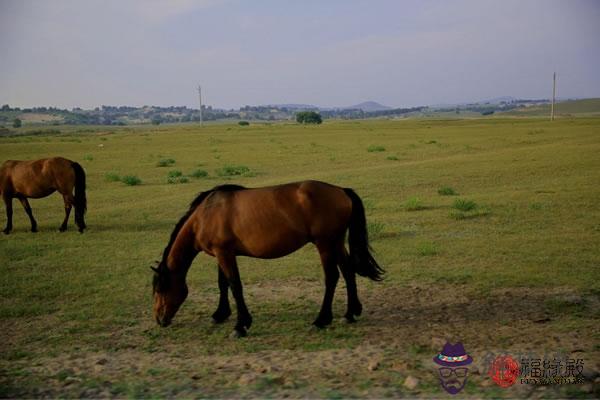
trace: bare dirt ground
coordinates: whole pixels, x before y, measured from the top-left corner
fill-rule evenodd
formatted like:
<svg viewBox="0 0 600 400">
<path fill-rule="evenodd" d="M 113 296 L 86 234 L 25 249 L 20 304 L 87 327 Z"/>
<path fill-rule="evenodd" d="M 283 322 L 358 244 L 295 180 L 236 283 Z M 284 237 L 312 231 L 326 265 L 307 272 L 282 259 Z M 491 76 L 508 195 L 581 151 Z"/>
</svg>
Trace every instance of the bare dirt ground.
<svg viewBox="0 0 600 400">
<path fill-rule="evenodd" d="M 467 385 L 461 395 L 468 397 L 532 397 L 537 398 L 577 396 L 598 398 L 600 387 L 600 353 L 597 341 L 600 331 L 598 323 L 599 298 L 596 294 L 580 295 L 564 287 L 548 290 L 526 288 L 504 289 L 484 294 L 468 295 L 460 285 L 401 287 L 384 286 L 362 291 L 365 314 L 357 324 L 349 326 L 340 319 L 335 320 L 330 330 L 359 329 L 366 334 L 356 347 L 312 351 L 283 349 L 227 355 L 219 354 L 198 354 L 190 343 L 166 346 L 153 352 L 144 351 L 137 343 L 116 352 L 68 352 L 58 356 L 37 358 L 34 363 L 24 361 L 2 362 L 0 382 L 9 397 L 146 397 L 150 396 L 185 397 L 328 397 L 450 397 L 440 388 L 432 358 L 440 351 L 446 340 L 463 342 L 467 351 L 474 359 Z M 497 387 L 487 375 L 488 364 L 494 356 L 501 354 L 532 354 L 541 358 L 559 352 L 584 361 L 586 383 L 574 389 L 562 386 L 538 386 L 517 384 L 507 389 Z M 249 298 L 267 298 L 272 301 L 294 298 L 299 285 L 291 281 L 289 286 L 273 289 L 265 285 L 247 285 Z M 573 309 L 588 315 L 573 330 L 569 323 Z M 558 311 L 547 306 L 552 299 L 559 299 L 562 308 Z M 24 327 L 3 327 L 5 337 L 11 337 L 10 332 Z M 320 297 L 319 288 L 314 287 L 314 297 Z M 341 286 L 337 298 L 344 298 Z M 242 340 L 252 341 L 252 335 Z"/>
</svg>

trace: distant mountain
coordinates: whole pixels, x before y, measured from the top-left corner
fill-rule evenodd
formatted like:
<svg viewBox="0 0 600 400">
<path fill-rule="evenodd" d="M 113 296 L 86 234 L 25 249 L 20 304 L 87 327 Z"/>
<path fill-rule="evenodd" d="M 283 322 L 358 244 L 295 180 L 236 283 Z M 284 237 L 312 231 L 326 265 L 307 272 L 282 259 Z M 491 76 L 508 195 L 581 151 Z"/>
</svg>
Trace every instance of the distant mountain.
<svg viewBox="0 0 600 400">
<path fill-rule="evenodd" d="M 354 105 L 350 106 L 336 107 L 325 107 L 307 104 L 298 104 L 294 103 L 286 104 L 274 104 L 268 105 L 269 107 L 286 108 L 289 110 L 313 110 L 317 109 L 322 111 L 345 110 L 361 110 L 365 112 L 383 111 L 392 109 L 392 108 L 373 101 L 367 101 Z"/>
<path fill-rule="evenodd" d="M 477 102 L 479 104 L 493 104 L 495 105 L 503 103 L 509 103 L 513 101 L 518 100 L 514 97 L 510 96 L 501 96 L 503 97 L 498 97 Z"/>
<path fill-rule="evenodd" d="M 365 112 L 383 111 L 392 109 L 392 108 L 373 101 L 367 101 L 352 106 L 346 107 L 342 107 L 342 109 L 359 109 Z"/>
<path fill-rule="evenodd" d="M 293 103 L 289 104 L 270 104 L 266 107 L 286 108 L 289 110 L 308 110 L 323 109 L 322 107 L 314 106 L 316 105 L 304 104 L 298 104 Z"/>
</svg>

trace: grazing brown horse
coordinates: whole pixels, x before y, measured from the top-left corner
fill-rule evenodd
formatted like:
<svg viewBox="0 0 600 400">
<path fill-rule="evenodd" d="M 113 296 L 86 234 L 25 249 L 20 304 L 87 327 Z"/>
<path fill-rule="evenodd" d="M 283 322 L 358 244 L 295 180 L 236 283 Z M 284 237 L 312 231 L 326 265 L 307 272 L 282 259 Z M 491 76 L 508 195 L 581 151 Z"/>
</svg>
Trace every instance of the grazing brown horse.
<svg viewBox="0 0 600 400">
<path fill-rule="evenodd" d="M 65 210 L 65 218 L 60 228 L 61 232 L 66 230 L 68 221 L 72 206 L 75 206 L 75 220 L 80 233 L 86 228 L 84 217 L 86 209 L 85 172 L 79 163 L 59 157 L 30 161 L 21 161 L 9 160 L 0 165 L 0 192 L 6 206 L 7 224 L 3 232 L 7 235 L 12 229 L 12 198 L 18 198 L 23 206 L 30 220 L 32 233 L 37 231 L 37 223 L 34 218 L 27 198 L 40 198 L 48 196 L 56 190 L 63 195 Z"/>
<path fill-rule="evenodd" d="M 317 327 L 324 327 L 332 322 L 332 302 L 336 285 L 339 278 L 338 265 L 346 282 L 348 302 L 345 318 L 350 322 L 363 311 L 357 294 L 355 273 L 377 281 L 381 280 L 383 272 L 370 253 L 364 208 L 361 199 L 352 189 L 345 189 L 317 181 L 305 181 L 263 188 L 249 189 L 235 185 L 223 185 L 199 194 L 191 204 L 187 212 L 176 225 L 158 267 L 154 267 L 153 290 L 154 301 L 153 310 L 154 316 L 159 325 L 168 326 L 188 294 L 186 275 L 195 256 L 201 251 L 217 258 L 219 266 L 218 284 L 220 291 L 219 305 L 212 316 L 215 322 L 224 322 L 231 314 L 227 292 L 230 287 L 237 306 L 237 321 L 235 332 L 238 337 L 246 335 L 246 329 L 251 326 L 252 318 L 245 304 L 236 256 L 245 256 L 267 259 L 278 258 L 290 254 L 310 242 L 315 244 L 318 249 L 325 275 L 325 293 L 321 310 L 314 323 Z M 344 246 L 346 231 L 349 231 L 349 255 Z"/>
</svg>

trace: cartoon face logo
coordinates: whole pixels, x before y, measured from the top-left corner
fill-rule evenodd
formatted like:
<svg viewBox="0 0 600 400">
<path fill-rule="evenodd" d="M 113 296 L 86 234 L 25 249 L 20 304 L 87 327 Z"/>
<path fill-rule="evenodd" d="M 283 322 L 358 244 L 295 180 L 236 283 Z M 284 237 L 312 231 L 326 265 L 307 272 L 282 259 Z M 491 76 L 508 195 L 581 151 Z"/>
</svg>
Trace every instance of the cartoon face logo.
<svg viewBox="0 0 600 400">
<path fill-rule="evenodd" d="M 468 369 L 466 366 L 473 362 L 472 357 L 466 354 L 463 344 L 459 342 L 454 345 L 446 343 L 441 352 L 432 360 L 441 367 L 438 368 L 439 377 L 442 388 L 452 395 L 459 393 L 463 389 L 466 384 L 468 375 Z"/>
</svg>

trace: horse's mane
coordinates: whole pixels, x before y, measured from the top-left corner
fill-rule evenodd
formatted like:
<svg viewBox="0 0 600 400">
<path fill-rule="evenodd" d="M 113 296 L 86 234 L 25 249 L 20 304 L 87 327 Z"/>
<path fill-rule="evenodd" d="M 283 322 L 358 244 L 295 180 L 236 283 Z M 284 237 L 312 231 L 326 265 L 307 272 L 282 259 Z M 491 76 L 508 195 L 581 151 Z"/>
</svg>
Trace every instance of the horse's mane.
<svg viewBox="0 0 600 400">
<path fill-rule="evenodd" d="M 171 234 L 169 242 L 164 250 L 161 265 L 163 264 L 166 268 L 166 260 L 174 242 L 183 226 L 198 206 L 210 195 L 215 192 L 230 192 L 247 189 L 244 187 L 239 185 L 229 184 L 217 186 L 210 190 L 199 193 L 195 199 L 190 204 L 188 211 L 180 218 Z"/>
</svg>

